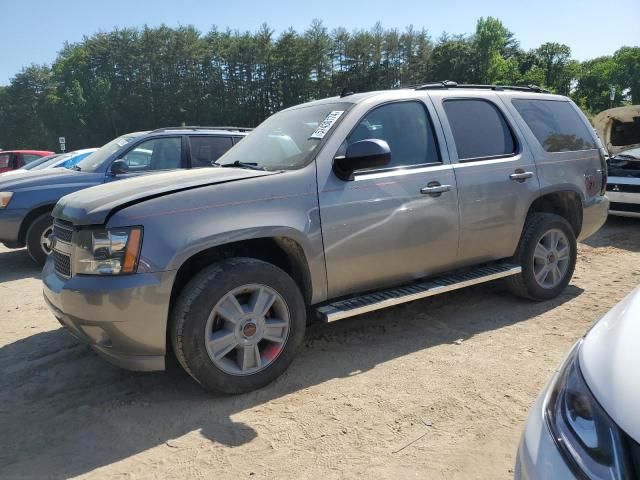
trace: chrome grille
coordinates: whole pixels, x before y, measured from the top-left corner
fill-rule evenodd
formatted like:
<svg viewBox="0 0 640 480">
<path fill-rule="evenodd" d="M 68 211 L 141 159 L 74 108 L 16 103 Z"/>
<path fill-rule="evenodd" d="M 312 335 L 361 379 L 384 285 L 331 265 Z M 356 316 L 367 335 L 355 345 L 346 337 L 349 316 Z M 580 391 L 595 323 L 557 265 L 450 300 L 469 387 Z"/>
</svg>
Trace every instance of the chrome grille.
<svg viewBox="0 0 640 480">
<path fill-rule="evenodd" d="M 54 234 L 57 238 L 59 240 L 66 243 L 71 243 L 72 239 L 73 232 L 73 228 L 71 223 L 56 219 L 54 222 Z"/>
<path fill-rule="evenodd" d="M 71 260 L 69 256 L 63 253 L 53 250 L 52 254 L 54 262 L 54 268 L 57 274 L 63 277 L 67 278 L 71 278 Z"/>
</svg>

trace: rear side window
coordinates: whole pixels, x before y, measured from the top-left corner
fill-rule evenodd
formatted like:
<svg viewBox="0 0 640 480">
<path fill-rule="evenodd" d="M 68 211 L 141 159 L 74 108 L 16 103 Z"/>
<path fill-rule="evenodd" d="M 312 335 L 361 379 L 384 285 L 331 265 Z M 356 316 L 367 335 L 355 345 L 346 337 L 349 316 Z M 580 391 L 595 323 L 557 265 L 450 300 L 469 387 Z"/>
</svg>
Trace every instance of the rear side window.
<svg viewBox="0 0 640 480">
<path fill-rule="evenodd" d="M 512 132 L 503 115 L 494 104 L 488 101 L 479 99 L 454 99 L 444 101 L 444 107 L 454 138 L 459 160 L 464 161 L 478 160 L 488 158 L 509 156 L 515 154 L 516 144 Z"/>
<path fill-rule="evenodd" d="M 569 102 L 565 101 L 518 99 L 513 99 L 513 104 L 543 148 L 548 152 L 557 152 L 587 150 L 597 148 L 594 137 L 577 112 Z"/>
<path fill-rule="evenodd" d="M 206 167 L 210 166 L 228 150 L 233 146 L 233 143 L 231 137 L 216 136 L 200 137 L 190 137 L 191 157 L 192 167 Z"/>
<path fill-rule="evenodd" d="M 406 101 L 383 105 L 367 113 L 347 138 L 345 146 L 366 139 L 379 139 L 387 142 L 391 151 L 391 161 L 388 167 L 410 166 L 436 163 L 440 162 L 434 131 L 426 110 L 421 103 L 414 101 Z"/>
<path fill-rule="evenodd" d="M 22 158 L 23 162 L 25 165 L 30 163 L 33 161 L 39 159 L 37 158 L 42 158 L 38 155 L 32 154 L 22 154 Z"/>
<path fill-rule="evenodd" d="M 0 154 L 0 168 L 7 168 L 9 167 L 10 157 L 11 159 L 10 154 Z"/>
</svg>

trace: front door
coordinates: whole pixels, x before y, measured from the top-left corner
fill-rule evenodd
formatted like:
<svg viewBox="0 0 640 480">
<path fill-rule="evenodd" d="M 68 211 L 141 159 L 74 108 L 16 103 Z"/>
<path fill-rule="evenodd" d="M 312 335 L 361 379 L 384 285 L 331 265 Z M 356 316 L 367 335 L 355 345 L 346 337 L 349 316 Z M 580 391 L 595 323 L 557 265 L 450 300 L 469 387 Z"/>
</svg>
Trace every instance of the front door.
<svg viewBox="0 0 640 480">
<path fill-rule="evenodd" d="M 355 172 L 353 180 L 343 181 L 330 171 L 326 180 L 319 181 L 319 199 L 328 283 L 329 296 L 333 297 L 408 282 L 445 269 L 455 261 L 458 241 L 458 213 L 456 180 L 451 166 L 441 155 L 430 115 L 426 105 L 419 99 L 382 104 L 365 114 L 347 136 L 338 153 L 342 154 L 350 143 L 366 139 L 380 139 L 388 142 L 391 152 L 391 163 L 383 169 Z"/>
<path fill-rule="evenodd" d="M 153 138 L 142 142 L 134 146 L 120 157 L 126 164 L 128 168 L 128 172 L 115 175 L 107 175 L 106 181 L 118 180 L 132 177 L 152 172 L 184 168 L 186 164 L 183 144 L 183 140 L 181 136 L 165 137 Z"/>
</svg>

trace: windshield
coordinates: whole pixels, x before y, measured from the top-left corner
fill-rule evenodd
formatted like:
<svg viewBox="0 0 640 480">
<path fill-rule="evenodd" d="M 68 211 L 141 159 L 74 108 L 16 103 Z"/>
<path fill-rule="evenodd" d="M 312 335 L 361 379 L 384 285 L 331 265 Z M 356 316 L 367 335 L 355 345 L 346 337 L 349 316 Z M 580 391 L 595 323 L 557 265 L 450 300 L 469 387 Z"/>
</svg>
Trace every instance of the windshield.
<svg viewBox="0 0 640 480">
<path fill-rule="evenodd" d="M 47 157 L 42 157 L 29 163 L 22 167 L 21 168 L 20 170 L 31 170 L 38 166 L 55 159 L 59 157 L 61 155 L 57 154 L 53 154 L 55 155 L 45 156 Z"/>
<path fill-rule="evenodd" d="M 629 157 L 631 157 L 636 159 L 640 159 L 640 148 L 633 148 L 635 149 L 631 149 L 623 151 L 617 154 L 616 156 Z"/>
<path fill-rule="evenodd" d="M 68 154 L 64 154 L 56 156 L 56 157 L 44 162 L 37 165 L 32 168 L 32 170 L 39 170 L 47 168 L 59 162 L 69 158 L 71 155 L 70 153 Z"/>
<path fill-rule="evenodd" d="M 282 112 L 271 116 L 261 124 L 250 134 L 220 158 L 216 163 L 220 165 L 231 165 L 236 162 L 243 163 L 251 163 L 267 170 L 290 170 L 302 168 L 312 160 L 314 151 L 324 137 L 341 116 L 353 104 L 344 102 L 308 106 Z"/>
<path fill-rule="evenodd" d="M 137 133 L 126 134 L 115 139 L 106 144 L 91 154 L 75 165 L 75 169 L 85 172 L 94 172 L 112 155 L 136 138 L 147 133 L 145 132 L 135 132 Z"/>
</svg>

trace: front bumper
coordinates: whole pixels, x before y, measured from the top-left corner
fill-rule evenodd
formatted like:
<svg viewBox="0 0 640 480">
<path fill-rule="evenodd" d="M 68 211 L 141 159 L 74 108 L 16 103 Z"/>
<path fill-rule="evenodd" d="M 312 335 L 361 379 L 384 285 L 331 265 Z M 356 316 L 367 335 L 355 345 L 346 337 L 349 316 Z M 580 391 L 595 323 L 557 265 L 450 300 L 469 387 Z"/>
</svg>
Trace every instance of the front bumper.
<svg viewBox="0 0 640 480">
<path fill-rule="evenodd" d="M 6 208 L 0 209 L 0 243 L 4 244 L 9 248 L 17 248 L 24 247 L 24 243 L 19 242 L 19 234 L 22 223 L 28 212 L 26 209 L 14 209 L 10 208 Z"/>
<path fill-rule="evenodd" d="M 542 480 L 551 479 L 558 480 L 575 478 L 557 448 L 544 419 L 544 405 L 551 385 L 555 383 L 557 376 L 557 372 L 537 399 L 529 414 L 517 453 L 514 474 L 515 480 Z"/>
<path fill-rule="evenodd" d="M 54 271 L 53 260 L 50 256 L 43 270 L 43 293 L 47 304 L 57 319 L 81 341 L 90 345 L 96 352 L 115 365 L 130 370 L 146 371 L 163 370 L 165 365 L 166 343 L 166 332 L 171 288 L 175 275 L 175 271 L 117 276 L 77 275 L 69 279 L 60 278 Z"/>
<path fill-rule="evenodd" d="M 607 219 L 609 211 L 609 199 L 605 196 L 598 196 L 591 199 L 589 203 L 583 208 L 583 219 L 581 231 L 577 241 L 583 241 L 598 231 L 603 226 Z"/>
</svg>

